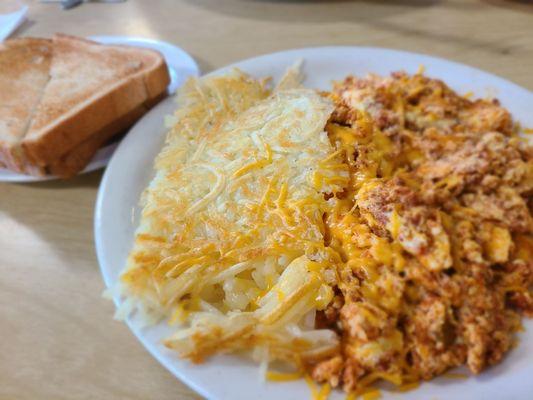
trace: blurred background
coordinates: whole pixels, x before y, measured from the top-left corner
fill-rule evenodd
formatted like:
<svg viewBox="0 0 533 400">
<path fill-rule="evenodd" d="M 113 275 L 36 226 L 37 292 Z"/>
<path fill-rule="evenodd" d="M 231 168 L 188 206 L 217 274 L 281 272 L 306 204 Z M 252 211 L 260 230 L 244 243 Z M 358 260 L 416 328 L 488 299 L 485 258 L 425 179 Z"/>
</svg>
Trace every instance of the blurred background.
<svg viewBox="0 0 533 400">
<path fill-rule="evenodd" d="M 527 79 L 532 67 L 530 59 L 533 51 L 533 1 L 529 0 L 262 0 L 130 0 L 113 4 L 102 2 L 89 2 L 64 12 L 57 3 L 15 0 L 1 0 L 3 8 L 16 3 L 29 5 L 28 21 L 17 31 L 17 35 L 45 35 L 58 31 L 81 35 L 135 35 L 167 40 L 185 49 L 197 58 L 204 72 L 234 61 L 264 53 L 303 46 L 345 45 L 378 46 L 425 53 L 460 61 L 499 74 L 527 87 Z M 512 69 L 512 77 L 506 74 Z"/>
</svg>

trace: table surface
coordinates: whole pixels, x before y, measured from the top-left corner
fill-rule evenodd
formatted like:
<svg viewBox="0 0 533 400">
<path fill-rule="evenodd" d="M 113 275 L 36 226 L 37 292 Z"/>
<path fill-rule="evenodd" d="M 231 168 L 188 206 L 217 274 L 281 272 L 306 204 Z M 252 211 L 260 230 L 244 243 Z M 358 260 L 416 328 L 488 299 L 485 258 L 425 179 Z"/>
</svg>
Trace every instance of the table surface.
<svg viewBox="0 0 533 400">
<path fill-rule="evenodd" d="M 124 325 L 112 319 L 114 305 L 100 296 L 104 288 L 95 254 L 93 238 L 93 212 L 101 172 L 95 172 L 64 182 L 59 181 L 33 184 L 0 184 L 0 399 L 199 399 L 197 395 L 169 373 L 152 358 Z M 117 4 L 85 4 L 68 11 L 61 11 L 58 5 L 29 1 L 29 19 L 15 34 L 19 36 L 48 36 L 56 32 L 80 35 L 134 35 L 166 40 L 181 46 L 196 58 L 204 72 L 244 58 L 290 48 L 326 45 L 357 45 L 386 47 L 430 54 L 469 64 L 509 79 L 529 89 L 533 90 L 533 3 L 525 1 L 472 0 L 441 1 L 437 0 L 282 1 L 269 0 L 130 0 Z"/>
</svg>

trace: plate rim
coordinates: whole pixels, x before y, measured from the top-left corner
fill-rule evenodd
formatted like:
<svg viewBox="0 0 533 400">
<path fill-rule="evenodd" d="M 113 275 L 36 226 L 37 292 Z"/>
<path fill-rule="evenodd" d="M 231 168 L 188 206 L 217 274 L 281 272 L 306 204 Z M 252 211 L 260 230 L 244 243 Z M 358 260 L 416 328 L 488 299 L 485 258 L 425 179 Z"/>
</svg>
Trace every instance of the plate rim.
<svg viewBox="0 0 533 400">
<path fill-rule="evenodd" d="M 342 46 L 310 46 L 266 53 L 256 56 L 239 60 L 211 71 L 200 76 L 209 76 L 221 74 L 244 63 L 254 63 L 275 56 L 288 56 L 294 54 L 311 51 L 355 51 L 388 52 L 395 55 L 422 58 L 428 61 L 452 65 L 457 68 L 466 69 L 471 72 L 481 74 L 493 82 L 504 85 L 509 86 L 527 96 L 533 96 L 532 91 L 510 80 L 470 65 L 436 56 L 427 54 L 375 46 L 354 46 L 344 45 Z M 207 398 L 219 398 L 219 395 L 192 379 L 182 370 L 176 370 L 162 352 L 140 332 L 129 319 L 125 321 L 130 330 L 148 352 L 168 371 L 182 382 L 199 394 Z M 106 168 L 99 187 L 95 206 L 94 219 L 94 234 L 95 248 L 101 274 L 107 288 L 111 287 L 113 282 L 108 272 L 104 266 L 105 264 L 103 244 L 99 232 L 99 224 L 105 195 L 104 191 L 113 170 L 112 165 L 113 159 L 120 151 L 120 147 L 124 145 L 124 141 L 122 141 L 108 163 L 111 168 Z M 115 307 L 119 304 L 118 299 L 114 298 Z M 153 178 L 153 160 L 150 171 Z M 132 128 L 141 123 L 142 118 Z M 298 57 L 305 59 L 305 54 Z M 173 99 L 170 97 L 163 102 Z"/>
<path fill-rule="evenodd" d="M 466 68 L 473 72 L 481 73 L 499 81 L 511 85 L 516 89 L 528 92 L 533 96 L 533 91 L 525 87 L 521 86 L 512 80 L 484 70 L 468 64 L 453 60 L 447 59 L 443 57 L 429 54 L 378 46 L 335 45 L 330 45 L 322 46 L 319 45 L 315 46 L 308 46 L 297 48 L 293 48 L 266 53 L 236 61 L 229 64 L 208 72 L 199 77 L 207 76 L 227 70 L 245 62 L 257 61 L 262 58 L 289 53 L 304 51 L 322 51 L 345 50 L 382 51 L 390 53 L 394 53 L 399 56 L 408 56 L 421 57 L 430 60 L 454 65 L 455 67 Z M 305 61 L 304 68 L 305 70 Z"/>
</svg>

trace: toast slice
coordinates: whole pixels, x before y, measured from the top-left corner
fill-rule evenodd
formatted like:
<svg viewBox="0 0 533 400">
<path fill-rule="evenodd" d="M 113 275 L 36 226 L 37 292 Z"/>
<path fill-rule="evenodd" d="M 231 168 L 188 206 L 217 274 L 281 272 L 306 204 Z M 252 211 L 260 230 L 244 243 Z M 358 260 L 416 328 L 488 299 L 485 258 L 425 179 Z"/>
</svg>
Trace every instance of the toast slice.
<svg viewBox="0 0 533 400">
<path fill-rule="evenodd" d="M 142 104 L 121 118 L 115 120 L 110 124 L 78 145 L 68 153 L 55 162 L 51 164 L 46 168 L 48 173 L 63 178 L 69 178 L 75 175 L 85 167 L 91 160 L 98 150 L 116 134 L 122 132 L 128 128 L 143 115 L 146 113 L 147 109 Z"/>
<path fill-rule="evenodd" d="M 130 127 L 151 108 L 165 97 L 167 93 L 163 93 L 158 97 L 153 99 L 147 104 L 141 105 L 124 116 L 114 121 L 103 129 L 75 147 L 75 148 L 55 162 L 46 167 L 46 173 L 52 174 L 61 178 L 71 178 L 85 168 L 100 148 L 104 146 L 113 136 L 125 131 Z"/>
<path fill-rule="evenodd" d="M 10 40 L 0 44 L 0 164 L 16 172 L 24 172 L 39 173 L 41 169 L 32 167 L 28 162 L 21 146 L 22 141 L 30 124 L 31 119 L 40 100 L 45 87 L 49 80 L 49 73 L 52 55 L 52 40 L 33 38 L 24 38 L 22 39 Z"/>
<path fill-rule="evenodd" d="M 165 92 L 170 80 L 164 59 L 158 52 L 126 46 L 109 46 L 76 37 L 59 34 L 52 39 L 53 47 L 53 56 L 50 72 L 50 79 L 44 90 L 22 143 L 23 148 L 32 163 L 43 168 L 50 167 L 51 171 L 63 176 L 72 175 L 75 169 L 81 170 L 101 145 L 119 130 L 134 122 L 133 115 L 136 119 L 143 113 Z"/>
</svg>

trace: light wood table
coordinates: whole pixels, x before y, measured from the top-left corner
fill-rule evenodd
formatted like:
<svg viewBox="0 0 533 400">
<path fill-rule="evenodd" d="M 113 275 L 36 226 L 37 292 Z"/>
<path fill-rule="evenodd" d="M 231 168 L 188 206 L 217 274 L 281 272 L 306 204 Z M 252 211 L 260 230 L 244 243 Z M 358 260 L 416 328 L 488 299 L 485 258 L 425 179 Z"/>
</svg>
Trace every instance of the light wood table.
<svg viewBox="0 0 533 400">
<path fill-rule="evenodd" d="M 196 395 L 155 361 L 143 348 L 124 325 L 113 320 L 113 305 L 100 297 L 104 287 L 96 260 L 93 239 L 93 210 L 101 173 L 97 171 L 66 182 L 58 181 L 34 184 L 0 184 L 0 399 L 198 399 Z M 247 57 L 290 48 L 325 45 L 359 45 L 387 47 L 431 54 L 466 63 L 502 76 L 533 90 L 533 6 L 511 1 L 368 0 L 350 1 L 198 0 L 129 0 L 119 4 L 85 4 L 69 11 L 61 11 L 58 5 L 30 2 L 29 21 L 17 31 L 17 35 L 48 36 L 57 31 L 78 35 L 134 35 L 166 40 L 181 46 L 196 58 L 204 72 Z"/>
</svg>

